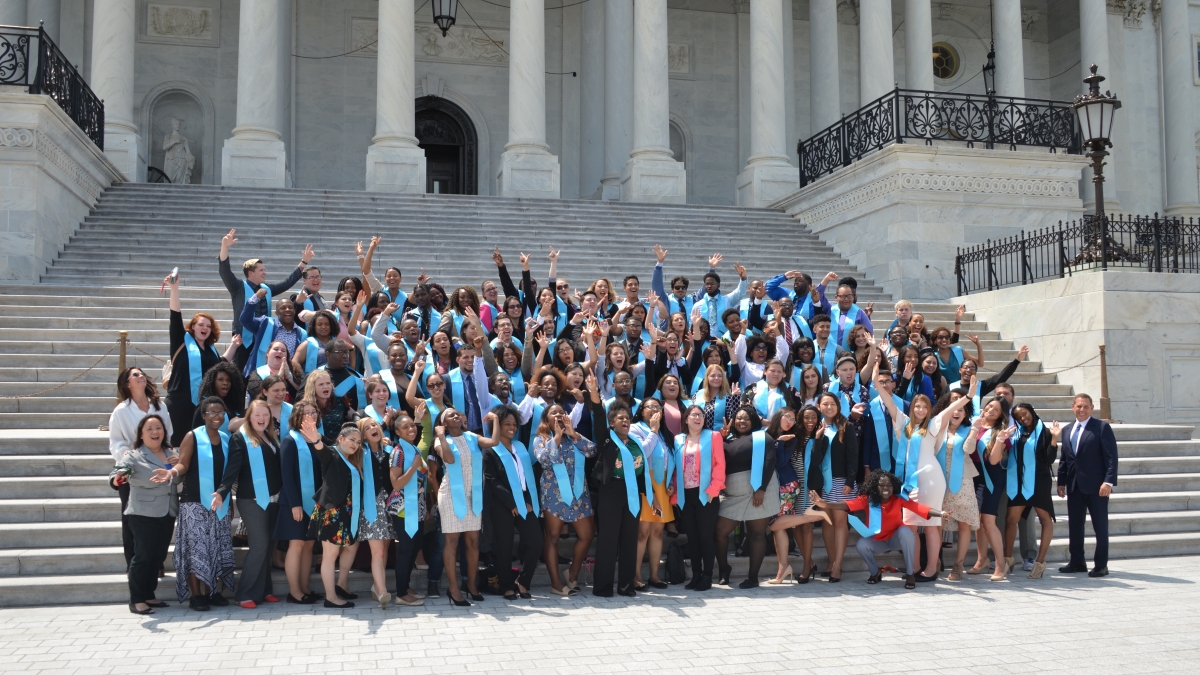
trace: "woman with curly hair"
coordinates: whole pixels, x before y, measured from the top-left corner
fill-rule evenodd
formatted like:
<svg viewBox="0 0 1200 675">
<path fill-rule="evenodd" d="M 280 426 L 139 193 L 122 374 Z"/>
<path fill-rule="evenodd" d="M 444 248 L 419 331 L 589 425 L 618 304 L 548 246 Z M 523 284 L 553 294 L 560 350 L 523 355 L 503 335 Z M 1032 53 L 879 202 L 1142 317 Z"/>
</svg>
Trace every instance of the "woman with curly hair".
<svg viewBox="0 0 1200 675">
<path fill-rule="evenodd" d="M 204 375 L 223 360 L 231 361 L 241 342 L 240 336 L 234 336 L 225 355 L 219 355 L 215 347 L 220 337 L 220 327 L 211 315 L 203 312 L 197 313 L 184 325 L 179 294 L 179 279 L 168 276 L 164 281 L 170 290 L 170 354 L 171 374 L 166 388 L 168 413 L 170 421 L 171 445 L 177 448 L 185 434 L 200 424 L 194 422 L 197 406 L 204 398 L 200 392 Z"/>
<path fill-rule="evenodd" d="M 747 578 L 738 585 L 742 589 L 753 588 L 759 585 L 758 574 L 765 554 L 767 525 L 770 518 L 779 513 L 779 488 L 775 470 L 774 439 L 762 428 L 762 421 L 753 405 L 743 405 L 735 414 L 724 435 L 725 481 L 725 492 L 720 501 L 716 530 L 716 550 L 720 585 L 728 585 L 732 569 L 727 560 L 729 536 L 738 522 L 745 522 L 748 535 L 750 560 Z"/>
<path fill-rule="evenodd" d="M 204 376 L 200 389 L 201 401 L 211 397 L 220 398 L 225 405 L 226 416 L 220 428 L 223 433 L 231 433 L 230 424 L 234 420 L 242 417 L 245 407 L 245 384 L 240 371 L 234 364 L 228 361 L 221 361 L 212 367 Z M 206 422 L 198 408 L 194 414 L 190 428 L 197 428 Z M 236 432 L 240 426 L 240 420 L 233 424 L 232 432 Z"/>
<path fill-rule="evenodd" d="M 900 480 L 894 475 L 880 469 L 872 472 L 865 479 L 857 497 L 843 502 L 826 502 L 814 490 L 810 495 L 816 509 L 834 512 L 847 512 L 866 511 L 868 515 L 865 522 L 853 516 L 848 517 L 862 537 L 856 544 L 856 548 L 871 572 L 867 584 L 877 584 L 882 578 L 882 573 L 875 558 L 875 554 L 900 549 L 903 553 L 905 564 L 905 588 L 910 590 L 916 588 L 915 565 L 915 536 L 910 528 L 904 526 L 902 512 L 906 509 L 925 519 L 944 517 L 947 512 L 928 507 L 899 496 Z"/>
</svg>

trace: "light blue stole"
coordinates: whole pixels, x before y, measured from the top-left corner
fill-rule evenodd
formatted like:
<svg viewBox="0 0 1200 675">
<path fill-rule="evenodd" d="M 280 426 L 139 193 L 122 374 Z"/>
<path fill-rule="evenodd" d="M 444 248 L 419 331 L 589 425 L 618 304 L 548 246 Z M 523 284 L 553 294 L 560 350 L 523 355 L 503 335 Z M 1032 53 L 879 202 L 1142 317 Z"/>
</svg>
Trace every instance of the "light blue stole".
<svg viewBox="0 0 1200 675">
<path fill-rule="evenodd" d="M 362 514 L 363 504 L 364 499 L 362 494 L 363 486 L 363 478 L 358 471 L 336 447 L 333 451 L 349 469 L 351 476 L 351 504 L 352 508 L 351 517 L 351 534 L 356 537 L 360 518 Z M 364 457 L 364 470 L 371 462 Z M 373 497 L 370 502 L 374 503 Z"/>
<path fill-rule="evenodd" d="M 752 450 L 750 483 L 753 490 L 758 491 L 762 486 L 763 480 L 762 476 L 766 449 L 765 443 L 766 435 L 766 430 L 752 431 Z"/>
<path fill-rule="evenodd" d="M 358 410 L 364 409 L 368 404 L 362 379 L 355 371 L 348 368 L 346 370 L 351 374 L 334 387 L 334 395 L 341 397 L 346 395 L 352 388 L 356 388 L 357 392 Z"/>
<path fill-rule="evenodd" d="M 398 410 L 401 406 L 400 405 L 398 386 L 390 367 L 388 369 L 377 371 L 381 379 L 388 388 L 389 392 L 388 406 Z"/>
<path fill-rule="evenodd" d="M 631 402 L 630 406 L 631 410 L 636 410 L 642 401 L 638 399 L 631 396 Z M 606 412 L 617 399 L 615 396 L 605 400 L 604 405 Z"/>
<path fill-rule="evenodd" d="M 707 490 L 711 482 L 712 454 L 712 441 L 713 431 L 705 429 L 700 431 L 699 442 L 700 449 L 699 466 L 700 472 L 698 490 L 701 505 L 706 505 L 710 500 Z M 687 437 L 687 433 L 682 433 L 675 436 L 676 476 L 676 494 L 678 506 L 682 509 L 685 505 L 685 490 L 684 459 Z"/>
<path fill-rule="evenodd" d="M 798 298 L 796 293 L 793 289 L 789 294 L 793 302 L 795 308 L 795 314 L 802 317 L 807 321 L 811 321 L 814 315 L 814 309 L 812 301 L 811 293 L 804 295 L 804 301 L 798 304 Z"/>
<path fill-rule="evenodd" d="M 256 504 L 265 511 L 270 503 L 270 495 L 261 448 L 246 432 L 246 424 L 242 425 L 240 432 L 245 442 L 247 459 L 251 470 L 252 483 L 254 488 Z M 211 455 L 211 444 L 209 451 Z"/>
<path fill-rule="evenodd" d="M 386 416 L 382 413 L 379 413 L 375 408 L 374 404 L 369 404 L 364 410 L 368 416 L 369 416 L 381 427 L 385 434 L 390 433 L 384 422 Z"/>
<path fill-rule="evenodd" d="M 719 431 L 723 429 L 725 415 L 727 402 L 725 396 L 718 396 L 718 399 L 713 404 L 713 421 L 712 430 Z"/>
<path fill-rule="evenodd" d="M 439 415 L 442 409 L 435 404 L 431 398 L 426 398 L 424 401 L 426 405 L 429 420 L 432 421 Z"/>
<path fill-rule="evenodd" d="M 509 339 L 511 339 L 511 343 L 519 349 L 524 350 L 524 346 L 522 342 L 514 336 Z M 497 348 L 501 345 L 501 341 L 499 337 L 492 339 L 490 345 L 493 350 Z"/>
<path fill-rule="evenodd" d="M 447 373 L 447 379 L 451 395 L 452 406 L 456 409 L 466 414 L 466 407 L 465 386 L 463 374 L 460 368 L 456 368 Z"/>
<path fill-rule="evenodd" d="M 832 381 L 835 377 L 834 369 L 836 364 L 837 348 L 837 342 L 831 337 L 826 340 L 826 346 L 823 351 L 814 339 L 814 346 L 815 356 L 813 364 L 817 367 L 821 374 L 823 379 L 827 381 Z"/>
<path fill-rule="evenodd" d="M 272 342 L 275 332 L 276 320 L 272 318 L 268 318 L 264 330 L 262 340 L 257 349 L 252 352 L 255 354 L 255 364 L 261 363 L 265 365 L 267 357 L 267 353 Z"/>
<path fill-rule="evenodd" d="M 754 401 L 755 408 L 763 419 L 769 419 L 772 414 L 786 404 L 786 398 L 781 388 L 776 388 L 772 389 L 764 379 L 755 384 L 756 390 Z"/>
<path fill-rule="evenodd" d="M 989 463 L 987 456 L 987 448 L 993 431 L 990 427 L 987 431 L 980 435 L 977 441 L 977 451 L 981 460 L 981 468 L 988 493 L 994 493 L 995 489 L 988 471 Z"/>
<path fill-rule="evenodd" d="M 707 366 L 700 368 L 694 377 L 688 393 L 694 398 L 699 391 L 703 388 L 707 370 Z"/>
<path fill-rule="evenodd" d="M 450 437 L 446 439 L 454 458 L 454 462 L 446 465 L 446 474 L 450 480 L 453 509 L 456 516 L 461 520 L 467 517 L 467 508 L 464 481 L 461 462 L 462 458 L 457 446 Z M 472 497 L 471 512 L 476 515 L 482 515 L 483 501 L 483 476 L 482 455 L 478 442 L 478 438 L 474 433 L 467 431 L 463 435 L 469 448 L 472 464 Z"/>
<path fill-rule="evenodd" d="M 366 342 L 366 358 L 370 366 L 372 374 L 382 373 L 387 362 L 386 356 L 381 349 L 380 350 L 373 340 L 369 339 Z"/>
<path fill-rule="evenodd" d="M 839 346 L 848 351 L 852 351 L 849 342 L 849 332 L 854 326 L 861 311 L 857 304 L 853 304 L 848 312 L 843 314 L 838 305 L 834 304 L 831 309 L 830 314 L 832 326 L 835 332 L 830 336 Z"/>
<path fill-rule="evenodd" d="M 659 433 L 653 432 L 645 422 L 638 422 L 631 426 L 638 428 L 647 435 L 648 439 L 646 444 L 641 443 L 631 434 L 642 450 L 645 463 L 646 491 L 647 502 L 651 505 L 655 505 L 655 496 L 650 478 L 666 487 L 670 481 L 675 468 L 675 461 L 674 454 L 671 449 L 667 447 Z M 659 505 L 660 509 L 666 510 L 669 505 Z"/>
<path fill-rule="evenodd" d="M 269 365 L 263 364 L 265 365 L 258 366 L 255 370 L 259 376 L 260 380 L 264 380 L 268 377 L 273 374 Z"/>
<path fill-rule="evenodd" d="M 290 416 L 293 410 L 293 405 L 282 401 L 280 411 L 280 429 L 279 438 L 282 439 L 289 435 L 289 424 Z"/>
<path fill-rule="evenodd" d="M 842 415 L 848 419 L 851 413 L 851 409 L 854 403 L 855 391 L 859 392 L 859 396 L 862 396 L 860 383 L 858 379 L 858 375 L 855 375 L 855 381 L 850 392 L 843 390 L 839 379 L 833 380 L 828 389 L 829 393 L 833 394 L 838 398 Z M 866 400 L 860 400 L 861 403 L 866 403 Z"/>
<path fill-rule="evenodd" d="M 573 454 L 573 482 L 569 477 L 565 461 L 552 463 L 551 466 L 558 485 L 563 503 L 570 506 L 583 495 L 586 488 L 584 480 L 584 472 L 585 460 L 584 456 L 572 442 Z M 564 451 L 564 447 L 559 447 L 560 453 Z"/>
<path fill-rule="evenodd" d="M 532 401 L 532 412 L 530 420 L 530 431 L 529 436 L 531 440 L 536 435 L 537 431 L 540 426 L 545 410 L 549 406 L 540 397 Z"/>
<path fill-rule="evenodd" d="M 881 470 L 892 472 L 893 468 L 893 457 L 898 456 L 899 442 L 894 430 L 889 443 L 889 424 L 886 410 L 878 396 L 870 402 L 870 408 L 876 442 L 878 450 Z M 893 402 L 899 410 L 903 410 L 904 401 L 894 394 L 892 394 Z"/>
<path fill-rule="evenodd" d="M 948 488 L 951 493 L 958 493 L 962 488 L 962 474 L 964 463 L 964 443 L 969 432 L 969 426 L 965 425 L 959 428 L 956 433 L 947 437 L 943 443 L 942 449 L 938 456 L 944 467 L 949 461 L 949 477 Z M 947 453 L 947 446 L 949 446 L 949 458 L 944 457 Z"/>
<path fill-rule="evenodd" d="M 634 463 L 634 458 L 627 446 L 614 431 L 610 429 L 610 438 L 617 448 L 622 465 L 623 477 L 627 499 L 627 506 L 631 514 L 636 518 L 640 512 L 640 499 L 637 487 L 636 469 Z M 644 476 L 649 484 L 649 473 L 644 471 Z M 652 493 L 652 488 L 647 486 L 647 494 Z"/>
<path fill-rule="evenodd" d="M 798 332 L 811 340 L 814 336 L 812 330 L 808 323 L 803 317 L 794 314 L 786 320 L 793 326 L 793 342 L 796 338 L 796 333 Z M 782 328 L 779 333 L 783 333 Z"/>
<path fill-rule="evenodd" d="M 519 441 L 514 438 L 511 442 L 513 447 L 511 452 L 504 448 L 502 443 L 491 449 L 500 460 L 504 467 L 513 496 L 519 516 L 524 519 L 529 512 L 523 498 L 524 491 L 521 486 L 513 455 L 515 454 L 523 469 L 527 487 L 531 500 L 532 512 L 535 517 L 541 512 L 538 497 L 538 492 L 533 472 L 532 462 L 525 446 Z"/>
<path fill-rule="evenodd" d="M 213 448 L 206 428 L 202 426 L 193 430 L 197 456 L 200 497 L 201 505 L 207 500 L 211 500 L 211 495 L 216 492 L 216 478 L 213 465 Z M 224 462 L 223 466 L 228 466 L 228 447 L 229 435 L 219 431 Z M 228 513 L 230 499 L 224 499 L 220 507 L 216 512 L 218 519 L 224 519 Z"/>
<path fill-rule="evenodd" d="M 666 297 L 669 314 L 682 313 L 686 321 L 690 327 L 690 321 L 691 311 L 695 303 L 694 299 L 688 294 L 681 300 L 672 293 L 667 293 Z"/>
<path fill-rule="evenodd" d="M 917 488 L 918 484 L 919 463 L 920 447 L 926 434 L 916 433 L 912 437 L 905 436 L 902 440 L 898 437 L 902 434 L 897 434 L 897 443 L 904 454 L 902 462 L 897 461 L 896 469 L 903 469 L 903 473 L 898 475 L 903 484 L 900 492 L 903 497 L 907 498 L 910 493 Z"/>
<path fill-rule="evenodd" d="M 960 367 L 964 360 L 964 354 L 962 348 L 956 345 L 951 345 L 949 349 Z M 940 369 L 947 372 L 955 369 L 950 368 L 950 364 L 942 359 L 939 351 L 935 349 L 934 352 L 938 362 Z"/>
<path fill-rule="evenodd" d="M 188 355 L 189 382 L 191 402 L 195 405 L 199 405 L 199 392 L 203 377 L 200 346 L 190 333 L 184 333 L 184 345 Z M 214 346 L 210 345 L 208 349 L 216 356 L 220 358 Z"/>
<path fill-rule="evenodd" d="M 290 436 L 296 445 L 297 451 L 297 460 L 299 472 L 302 504 L 306 515 L 312 514 L 315 504 L 314 496 L 316 492 L 312 453 L 309 444 L 299 431 L 291 431 Z"/>
<path fill-rule="evenodd" d="M 709 322 L 710 326 L 718 326 L 722 315 L 726 310 L 728 306 L 728 299 L 723 295 L 719 293 L 715 296 L 711 296 L 706 293 L 703 296 L 696 304 L 701 307 L 701 315 Z"/>
<path fill-rule="evenodd" d="M 248 326 L 243 326 L 242 334 L 243 344 L 248 350 L 254 344 L 255 340 L 254 332 Z M 243 279 L 244 303 L 249 301 L 256 293 L 258 289 L 251 286 L 247 280 Z M 268 284 L 259 284 L 259 288 L 266 289 L 266 294 L 264 299 L 268 314 L 272 305 L 272 299 L 273 295 Z M 265 340 L 269 344 L 269 340 Z"/>
<path fill-rule="evenodd" d="M 411 539 L 415 535 L 419 527 L 419 473 L 414 473 L 403 489 L 405 509 L 404 518 L 404 530 Z M 419 454 L 419 450 L 407 441 L 400 439 L 397 446 L 393 451 L 401 454 L 402 460 L 402 469 L 407 472 Z"/>
<path fill-rule="evenodd" d="M 1036 473 L 1036 453 L 1037 443 L 1045 427 L 1039 419 L 1037 424 L 1025 442 L 1019 446 L 1014 443 L 1014 450 L 1019 447 L 1020 461 L 1023 467 L 1020 483 L 1020 494 L 1027 500 L 1032 497 L 1035 489 Z M 1010 451 L 1007 473 L 1006 491 L 1010 500 L 1015 498 L 1018 490 L 1018 481 L 1017 470 L 1018 458 L 1016 452 Z"/>
<path fill-rule="evenodd" d="M 823 457 L 820 468 L 823 480 L 822 487 L 824 493 L 829 494 L 833 489 L 832 464 L 832 447 L 834 439 L 838 431 L 837 426 L 831 426 L 826 428 L 824 435 L 827 447 Z M 806 446 L 806 470 L 807 470 L 810 448 Z M 809 444 L 813 443 L 810 439 Z"/>
<path fill-rule="evenodd" d="M 304 366 L 305 376 L 317 369 L 319 356 L 321 347 L 315 337 L 309 337 L 305 340 L 306 346 L 306 357 Z"/>
<path fill-rule="evenodd" d="M 881 532 L 882 528 L 882 510 L 881 505 L 875 504 L 869 504 L 868 513 L 868 524 L 864 524 L 857 516 L 851 515 L 848 516 L 848 521 L 862 537 L 873 537 Z"/>
<path fill-rule="evenodd" d="M 523 378 L 523 374 L 521 368 L 517 367 L 512 373 L 502 369 L 509 377 L 510 381 L 510 388 L 513 401 L 522 401 L 526 395 L 527 391 L 526 385 Z"/>
<path fill-rule="evenodd" d="M 567 304 L 555 293 L 555 300 L 556 306 L 554 339 L 560 334 L 566 326 L 568 319 L 568 311 Z"/>
</svg>

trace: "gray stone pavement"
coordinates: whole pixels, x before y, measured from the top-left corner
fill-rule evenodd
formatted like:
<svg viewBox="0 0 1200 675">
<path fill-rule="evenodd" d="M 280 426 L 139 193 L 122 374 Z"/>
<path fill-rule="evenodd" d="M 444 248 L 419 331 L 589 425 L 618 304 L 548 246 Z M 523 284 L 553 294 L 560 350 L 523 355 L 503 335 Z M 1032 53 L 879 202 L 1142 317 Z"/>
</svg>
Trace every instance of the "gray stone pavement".
<svg viewBox="0 0 1200 675">
<path fill-rule="evenodd" d="M 905 591 L 898 576 L 889 576 L 881 586 L 866 586 L 864 574 L 848 574 L 840 585 L 823 582 L 746 590 L 719 588 L 698 595 L 681 589 L 641 594 L 636 599 L 560 598 L 535 585 L 535 599 L 510 603 L 492 596 L 470 608 L 453 608 L 442 602 L 423 607 L 381 609 L 370 601 L 344 611 L 280 604 L 247 611 L 235 606 L 201 614 L 174 606 L 149 617 L 132 616 L 123 604 L 0 610 L 0 672 L 39 673 L 207 673 L 226 675 L 269 673 L 448 673 L 455 672 L 586 673 L 678 671 L 691 675 L 761 672 L 845 675 L 880 673 L 1110 673 L 1197 672 L 1200 641 L 1200 557 L 1114 561 L 1107 579 L 1048 573 L 1045 579 L 991 583 L 982 576 Z"/>
</svg>

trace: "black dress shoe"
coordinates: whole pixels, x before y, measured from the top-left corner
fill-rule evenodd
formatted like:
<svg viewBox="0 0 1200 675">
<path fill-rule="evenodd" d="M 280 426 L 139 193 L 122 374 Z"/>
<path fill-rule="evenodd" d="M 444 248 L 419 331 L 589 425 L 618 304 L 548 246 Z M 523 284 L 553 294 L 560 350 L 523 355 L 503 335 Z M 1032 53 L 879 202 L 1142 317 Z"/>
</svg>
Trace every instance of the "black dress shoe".
<svg viewBox="0 0 1200 675">
<path fill-rule="evenodd" d="M 634 590 L 639 591 L 645 591 L 649 586 L 648 584 L 644 583 L 642 584 L 635 584 L 634 586 Z"/>
<path fill-rule="evenodd" d="M 220 607 L 227 606 L 230 604 L 228 599 L 225 598 L 220 592 L 211 594 L 208 600 L 210 605 Z"/>
<path fill-rule="evenodd" d="M 650 580 L 648 582 L 649 586 L 659 590 L 668 589 L 670 585 L 665 582 L 661 581 Z"/>
<path fill-rule="evenodd" d="M 597 597 L 603 597 L 610 598 L 614 595 L 613 591 L 611 587 L 607 589 L 602 589 L 595 587 L 593 589 L 593 595 Z"/>
<path fill-rule="evenodd" d="M 428 583 L 427 588 L 427 597 L 432 598 L 440 597 L 440 593 L 439 582 L 433 581 Z"/>
<path fill-rule="evenodd" d="M 192 610 L 205 612 L 210 610 L 209 598 L 202 595 L 191 596 L 189 601 L 189 605 Z"/>
<path fill-rule="evenodd" d="M 685 589 L 690 590 L 695 590 L 700 582 L 701 575 L 696 572 L 684 587 Z"/>
<path fill-rule="evenodd" d="M 476 602 L 481 602 L 485 600 L 484 596 L 482 594 L 472 593 L 469 591 L 467 591 L 467 594 L 470 599 Z"/>
<path fill-rule="evenodd" d="M 739 583 L 738 587 L 741 589 L 746 589 L 755 588 L 759 586 L 757 578 L 752 579 L 748 578 Z"/>
<path fill-rule="evenodd" d="M 1107 567 L 1097 567 L 1088 572 L 1088 576 L 1095 578 L 1107 576 L 1109 573 Z"/>
<path fill-rule="evenodd" d="M 129 605 L 129 609 L 131 613 L 139 615 L 149 615 L 154 614 L 154 609 L 148 606 L 146 610 L 138 610 L 136 607 L 136 603 L 130 602 Z"/>
<path fill-rule="evenodd" d="M 335 593 L 339 599 L 348 600 L 353 600 L 358 598 L 357 594 L 349 592 L 349 591 L 339 586 L 335 585 Z"/>
<path fill-rule="evenodd" d="M 694 590 L 701 592 L 710 590 L 713 584 L 711 574 L 706 574 L 699 577 L 700 581 L 696 586 Z"/>
<path fill-rule="evenodd" d="M 285 602 L 289 604 L 310 604 L 303 599 L 305 598 L 298 599 L 293 596 L 289 592 L 286 597 Z"/>
<path fill-rule="evenodd" d="M 301 604 L 314 604 L 317 602 L 322 600 L 324 596 L 322 594 L 311 592 L 301 598 Z"/>
<path fill-rule="evenodd" d="M 324 608 L 341 609 L 345 609 L 352 608 L 356 605 L 352 601 L 347 601 L 340 605 L 333 603 L 327 599 L 323 603 Z"/>
<path fill-rule="evenodd" d="M 630 585 L 623 589 L 618 590 L 616 594 L 626 597 L 637 597 L 637 592 L 633 585 Z"/>
<path fill-rule="evenodd" d="M 715 583 L 718 585 L 730 585 L 730 577 L 732 570 L 731 566 L 726 568 L 719 568 L 718 579 Z"/>
<path fill-rule="evenodd" d="M 1059 568 L 1059 573 L 1084 573 L 1088 572 L 1088 571 L 1085 565 L 1068 564 Z"/>
<path fill-rule="evenodd" d="M 918 573 L 914 576 L 916 576 L 916 581 L 920 583 L 933 582 L 937 580 L 939 575 L 936 571 L 933 576 L 926 576 L 922 573 Z"/>
</svg>

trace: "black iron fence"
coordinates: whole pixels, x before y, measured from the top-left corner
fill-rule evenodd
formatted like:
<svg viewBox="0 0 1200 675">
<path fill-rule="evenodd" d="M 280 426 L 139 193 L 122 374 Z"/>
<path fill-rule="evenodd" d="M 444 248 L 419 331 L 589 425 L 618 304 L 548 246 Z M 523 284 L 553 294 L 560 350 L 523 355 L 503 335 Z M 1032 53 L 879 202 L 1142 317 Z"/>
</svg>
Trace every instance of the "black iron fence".
<svg viewBox="0 0 1200 675">
<path fill-rule="evenodd" d="M 1200 222 L 1188 219 L 1155 216 L 1086 216 L 1081 220 L 1031 232 L 958 250 L 955 261 L 958 295 L 981 290 L 992 290 L 1054 278 L 1063 278 L 1078 272 L 1099 269 L 1137 269 L 1149 272 L 1200 272 Z"/>
<path fill-rule="evenodd" d="M 42 28 L 0 26 L 0 85 L 26 86 L 29 94 L 44 94 L 50 96 L 89 138 L 102 150 L 104 145 L 104 106 L 81 76 Z"/>
<path fill-rule="evenodd" d="M 980 142 L 989 148 L 1004 144 L 1014 150 L 1019 146 L 1045 147 L 1054 152 L 1059 149 L 1079 155 L 1081 146 L 1076 117 L 1070 106 L 1070 102 L 907 90 L 897 88 L 798 144 L 801 187 L 886 146 L 911 140 L 924 140 L 928 146 L 935 141 L 963 141 L 969 148 Z"/>
</svg>

